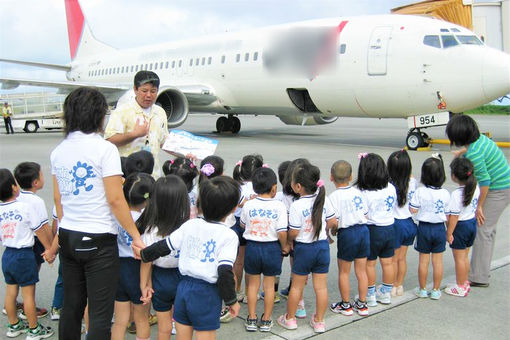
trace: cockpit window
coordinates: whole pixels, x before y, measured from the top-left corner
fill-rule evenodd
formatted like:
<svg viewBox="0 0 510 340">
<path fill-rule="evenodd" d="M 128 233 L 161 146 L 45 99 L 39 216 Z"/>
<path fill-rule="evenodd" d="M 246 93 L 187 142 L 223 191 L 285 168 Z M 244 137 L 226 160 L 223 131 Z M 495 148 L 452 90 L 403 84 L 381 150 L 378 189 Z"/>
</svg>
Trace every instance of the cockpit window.
<svg viewBox="0 0 510 340">
<path fill-rule="evenodd" d="M 453 32 L 460 32 L 460 30 L 456 28 L 451 28 L 450 31 Z"/>
<path fill-rule="evenodd" d="M 439 32 L 449 32 L 449 30 L 445 28 L 443 28 L 439 30 L 441 31 Z"/>
<path fill-rule="evenodd" d="M 447 48 L 458 45 L 459 44 L 453 35 L 442 35 L 441 37 L 444 49 L 445 48 Z"/>
<path fill-rule="evenodd" d="M 423 40 L 423 43 L 426 45 L 431 46 L 437 48 L 441 48 L 441 46 L 439 36 L 435 35 L 426 35 Z"/>
<path fill-rule="evenodd" d="M 456 35 L 457 39 L 459 40 L 461 44 L 472 45 L 481 45 L 483 44 L 476 36 L 472 35 Z"/>
</svg>

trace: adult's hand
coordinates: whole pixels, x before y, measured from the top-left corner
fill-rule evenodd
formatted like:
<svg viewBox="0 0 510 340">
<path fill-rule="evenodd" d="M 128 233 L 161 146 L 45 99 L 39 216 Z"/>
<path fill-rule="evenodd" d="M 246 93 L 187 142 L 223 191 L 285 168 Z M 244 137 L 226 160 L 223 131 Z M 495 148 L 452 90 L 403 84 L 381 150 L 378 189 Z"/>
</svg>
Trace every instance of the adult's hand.
<svg viewBox="0 0 510 340">
<path fill-rule="evenodd" d="M 476 218 L 479 226 L 483 225 L 485 222 L 485 217 L 482 206 L 480 205 L 478 205 L 476 212 Z"/>
<path fill-rule="evenodd" d="M 144 118 L 143 121 L 139 120 L 137 120 L 137 122 L 132 132 L 132 135 L 135 137 L 141 137 L 146 136 L 149 132 L 149 125 L 148 121 Z"/>
</svg>

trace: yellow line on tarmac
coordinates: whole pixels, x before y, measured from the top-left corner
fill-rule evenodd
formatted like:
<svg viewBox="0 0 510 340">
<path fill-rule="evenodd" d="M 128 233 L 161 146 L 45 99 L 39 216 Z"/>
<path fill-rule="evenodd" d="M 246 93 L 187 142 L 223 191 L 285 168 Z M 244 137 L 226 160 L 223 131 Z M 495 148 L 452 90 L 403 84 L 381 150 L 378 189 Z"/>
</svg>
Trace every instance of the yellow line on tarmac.
<svg viewBox="0 0 510 340">
<path fill-rule="evenodd" d="M 431 139 L 430 138 L 429 143 L 434 144 L 442 144 L 449 145 L 450 143 L 451 142 L 447 139 Z M 510 146 L 510 142 L 495 142 L 498 147 L 505 148 L 509 148 Z"/>
</svg>

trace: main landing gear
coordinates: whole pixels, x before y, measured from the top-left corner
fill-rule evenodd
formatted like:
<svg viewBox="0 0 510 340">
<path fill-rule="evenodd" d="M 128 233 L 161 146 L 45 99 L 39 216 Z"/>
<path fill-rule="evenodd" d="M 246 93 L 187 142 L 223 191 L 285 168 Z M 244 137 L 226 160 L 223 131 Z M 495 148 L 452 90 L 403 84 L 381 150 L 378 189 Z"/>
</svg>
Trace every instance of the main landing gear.
<svg viewBox="0 0 510 340">
<path fill-rule="evenodd" d="M 216 124 L 216 128 L 218 133 L 224 132 L 226 131 L 230 131 L 234 134 L 236 134 L 240 131 L 241 127 L 241 123 L 239 118 L 235 117 L 232 115 L 228 115 L 228 118 L 224 116 L 221 117 L 217 119 Z"/>
<path fill-rule="evenodd" d="M 429 146 L 429 137 L 426 133 L 422 132 L 421 132 L 419 128 L 412 128 L 414 129 L 410 129 L 406 138 L 406 144 L 409 150 L 415 150 L 422 147 L 426 147 Z"/>
</svg>

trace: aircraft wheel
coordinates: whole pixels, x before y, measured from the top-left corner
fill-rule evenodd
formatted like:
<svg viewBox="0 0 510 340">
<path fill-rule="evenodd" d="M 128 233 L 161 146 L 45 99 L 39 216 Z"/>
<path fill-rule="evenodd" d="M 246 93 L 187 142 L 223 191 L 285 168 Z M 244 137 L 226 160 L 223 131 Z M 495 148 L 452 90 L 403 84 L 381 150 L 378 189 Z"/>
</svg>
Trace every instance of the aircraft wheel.
<svg viewBox="0 0 510 340">
<path fill-rule="evenodd" d="M 431 144 L 428 142 L 430 138 L 427 133 L 421 132 L 421 136 L 423 140 L 422 145 L 419 147 L 427 147 Z"/>
<path fill-rule="evenodd" d="M 227 128 L 229 124 L 228 125 L 228 120 L 227 118 L 222 116 L 223 117 L 218 118 L 216 122 L 216 128 L 218 133 L 229 130 Z"/>
<path fill-rule="evenodd" d="M 233 117 L 232 120 L 232 125 L 231 129 L 232 133 L 236 134 L 240 131 L 241 127 L 241 123 L 239 118 L 237 117 Z"/>
<path fill-rule="evenodd" d="M 408 148 L 411 150 L 415 150 L 420 147 L 424 145 L 424 141 L 421 133 L 419 132 L 411 132 L 413 133 L 409 133 L 406 139 L 406 143 Z"/>
</svg>

